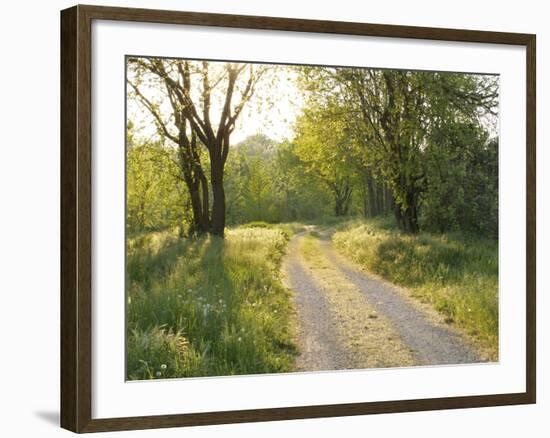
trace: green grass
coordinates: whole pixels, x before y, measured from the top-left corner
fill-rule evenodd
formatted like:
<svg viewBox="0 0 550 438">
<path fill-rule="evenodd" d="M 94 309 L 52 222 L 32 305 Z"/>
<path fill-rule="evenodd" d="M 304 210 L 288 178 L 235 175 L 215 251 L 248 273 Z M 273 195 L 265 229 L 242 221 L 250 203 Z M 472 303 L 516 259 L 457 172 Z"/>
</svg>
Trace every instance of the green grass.
<svg viewBox="0 0 550 438">
<path fill-rule="evenodd" d="M 295 234 L 299 233 L 305 230 L 305 226 L 301 223 L 292 222 L 290 223 L 281 223 L 276 225 L 276 228 L 282 231 L 287 237 L 289 239 Z"/>
<path fill-rule="evenodd" d="M 275 225 L 264 221 L 252 221 L 242 225 L 241 224 L 241 228 L 263 228 L 272 229 L 276 226 Z"/>
<path fill-rule="evenodd" d="M 296 351 L 293 341 L 294 331 L 293 311 L 289 292 L 280 282 L 279 269 L 289 236 L 277 227 L 243 227 L 227 231 L 225 240 L 212 237 L 179 240 L 175 232 L 151 233 L 128 242 L 127 269 L 127 376 L 129 380 L 142 379 L 286 372 L 292 368 Z"/>
<path fill-rule="evenodd" d="M 367 269 L 395 283 L 410 289 L 414 297 L 431 304 L 446 317 L 446 322 L 454 322 L 462 327 L 483 346 L 492 360 L 498 358 L 498 245 L 496 241 L 454 233 L 446 235 L 423 233 L 416 236 L 400 234 L 387 218 L 368 221 L 355 221 L 340 227 L 333 237 L 335 245 L 339 251 Z"/>
<path fill-rule="evenodd" d="M 278 223 L 274 224 L 261 221 L 253 221 L 239 226 L 240 229 L 247 228 L 255 228 L 274 229 L 282 231 L 286 236 L 289 239 L 295 234 L 305 230 L 305 226 L 301 223 L 294 222 L 282 223 Z"/>
</svg>

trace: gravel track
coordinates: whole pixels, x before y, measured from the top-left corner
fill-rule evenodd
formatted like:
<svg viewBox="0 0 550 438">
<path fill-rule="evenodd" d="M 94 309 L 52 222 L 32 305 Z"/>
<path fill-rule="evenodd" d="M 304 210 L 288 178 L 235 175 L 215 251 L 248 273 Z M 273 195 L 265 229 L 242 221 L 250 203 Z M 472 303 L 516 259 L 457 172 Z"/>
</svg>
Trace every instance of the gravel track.
<svg viewBox="0 0 550 438">
<path fill-rule="evenodd" d="M 298 317 L 298 341 L 300 345 L 301 353 L 297 358 L 296 367 L 298 371 L 311 371 L 349 369 L 355 368 L 335 330 L 333 321 L 330 314 L 328 304 L 311 275 L 307 272 L 298 256 L 300 235 L 296 235 L 289 244 L 289 249 L 283 267 L 285 274 L 287 286 L 295 292 L 295 301 Z"/>
<path fill-rule="evenodd" d="M 398 288 L 371 275 L 345 260 L 334 251 L 329 237 L 324 234 L 320 240 L 319 249 L 334 268 L 340 271 L 346 279 L 363 294 L 370 305 L 384 318 L 389 321 L 403 344 L 410 349 L 416 365 L 433 365 L 471 363 L 483 361 L 475 349 L 466 343 L 456 332 L 446 325 L 438 322 L 430 315 L 404 295 Z M 298 234 L 291 240 L 283 266 L 287 286 L 294 291 L 298 322 L 298 342 L 301 352 L 297 359 L 296 367 L 298 371 L 311 371 L 359 368 L 354 362 L 355 354 L 338 334 L 332 307 L 321 290 L 313 269 L 308 269 L 300 255 L 299 245 L 306 232 Z"/>
<path fill-rule="evenodd" d="M 335 254 L 330 242 L 324 241 L 321 245 L 330 261 L 359 289 L 363 292 L 374 307 L 391 321 L 405 344 L 409 346 L 419 365 L 434 365 L 484 362 L 474 348 L 470 346 L 455 332 L 449 327 L 436 323 L 421 309 L 404 296 L 395 286 L 376 278 L 344 261 L 341 256 Z"/>
</svg>

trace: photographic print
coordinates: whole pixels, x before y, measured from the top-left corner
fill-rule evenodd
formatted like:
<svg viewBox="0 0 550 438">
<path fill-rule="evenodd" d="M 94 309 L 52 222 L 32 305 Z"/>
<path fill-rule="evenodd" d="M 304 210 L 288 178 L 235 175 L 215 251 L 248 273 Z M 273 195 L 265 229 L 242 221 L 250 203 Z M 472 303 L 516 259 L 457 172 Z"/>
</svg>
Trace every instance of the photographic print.
<svg viewBox="0 0 550 438">
<path fill-rule="evenodd" d="M 499 75 L 336 66 L 290 65 L 136 56 L 126 56 L 126 379 L 136 380 L 447 365 L 494 362 L 499 359 L 498 229 Z"/>
<path fill-rule="evenodd" d="M 79 433 L 515 405 L 536 403 L 536 43 L 535 34 L 286 18 L 78 5 L 61 11 L 61 148 L 60 421 L 63 428 Z"/>
</svg>

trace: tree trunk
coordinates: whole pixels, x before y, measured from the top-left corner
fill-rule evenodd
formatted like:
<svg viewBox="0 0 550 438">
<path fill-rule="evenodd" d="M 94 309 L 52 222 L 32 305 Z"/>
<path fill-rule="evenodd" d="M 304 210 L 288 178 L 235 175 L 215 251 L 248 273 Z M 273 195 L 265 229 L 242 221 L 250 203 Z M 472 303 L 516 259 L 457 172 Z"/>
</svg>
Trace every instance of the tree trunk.
<svg viewBox="0 0 550 438">
<path fill-rule="evenodd" d="M 202 195 L 202 213 L 201 220 L 202 228 L 203 232 L 207 232 L 210 227 L 210 220 L 209 197 L 209 193 L 208 182 L 201 168 L 198 174 Z"/>
<path fill-rule="evenodd" d="M 415 234 L 419 231 L 416 211 L 416 207 L 415 209 L 410 207 L 405 209 L 403 213 L 403 229 L 406 233 Z"/>
<path fill-rule="evenodd" d="M 223 183 L 223 161 L 215 159 L 211 161 L 211 182 L 213 198 L 212 211 L 210 229 L 210 233 L 217 236 L 224 237 L 225 221 L 225 195 Z"/>
<path fill-rule="evenodd" d="M 375 194 L 375 189 L 373 185 L 373 180 L 371 176 L 369 175 L 367 179 L 368 196 L 369 204 L 369 217 L 373 217 L 377 215 L 376 201 Z"/>
<path fill-rule="evenodd" d="M 336 196 L 335 199 L 335 206 L 334 213 L 335 211 L 335 216 L 342 216 L 344 215 L 343 210 L 342 199 Z"/>
<path fill-rule="evenodd" d="M 350 186 L 348 178 L 344 178 L 346 179 L 335 182 L 332 187 L 335 201 L 335 216 L 344 216 L 348 214 L 351 199 L 352 189 Z"/>
<path fill-rule="evenodd" d="M 193 217 L 192 223 L 189 232 L 191 234 L 201 234 L 207 232 L 207 229 L 204 228 L 203 218 L 202 207 L 199 190 L 197 184 L 189 183 L 191 184 L 187 184 L 190 198 Z"/>
<path fill-rule="evenodd" d="M 417 194 L 410 192 L 407 195 L 407 206 L 400 205 L 396 203 L 394 209 L 395 217 L 400 229 L 405 233 L 414 234 L 418 233 L 419 229 L 418 222 Z"/>
<path fill-rule="evenodd" d="M 391 213 L 394 202 L 393 196 L 388 187 L 385 183 L 384 187 L 383 214 L 387 214 Z"/>
<path fill-rule="evenodd" d="M 206 193 L 203 186 L 201 191 L 201 180 L 195 176 L 188 175 L 184 178 L 188 191 L 191 205 L 192 217 L 192 221 L 189 233 L 190 235 L 203 234 L 209 231 L 209 220 L 208 197 L 208 187 L 206 187 Z"/>
<path fill-rule="evenodd" d="M 376 215 L 380 215 L 384 213 L 384 189 L 382 184 L 378 183 L 376 183 Z"/>
<path fill-rule="evenodd" d="M 196 138 L 193 134 L 190 140 L 185 132 L 185 125 L 180 128 L 180 134 L 178 138 L 178 153 L 179 165 L 183 178 L 188 190 L 191 203 L 191 208 L 193 217 L 191 226 L 189 232 L 190 235 L 203 234 L 209 231 L 209 200 L 207 180 L 204 174 L 197 149 Z"/>
<path fill-rule="evenodd" d="M 367 178 L 368 177 L 364 176 L 361 180 L 361 186 L 362 208 L 362 212 L 364 217 L 367 218 L 369 217 L 369 202 L 367 188 Z"/>
<path fill-rule="evenodd" d="M 344 208 L 344 215 L 348 215 L 349 211 L 350 204 L 351 204 L 353 188 L 350 183 L 349 179 L 346 179 L 345 189 Z"/>
<path fill-rule="evenodd" d="M 225 197 L 223 184 L 213 183 L 212 186 L 213 197 L 212 216 L 210 231 L 213 235 L 224 237 L 225 221 Z"/>
</svg>

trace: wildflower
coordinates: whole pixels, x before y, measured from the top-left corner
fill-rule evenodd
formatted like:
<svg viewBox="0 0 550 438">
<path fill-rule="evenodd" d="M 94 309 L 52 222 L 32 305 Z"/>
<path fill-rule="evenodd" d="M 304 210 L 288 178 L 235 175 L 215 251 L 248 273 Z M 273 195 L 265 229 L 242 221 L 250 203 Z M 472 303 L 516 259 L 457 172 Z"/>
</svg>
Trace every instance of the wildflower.
<svg viewBox="0 0 550 438">
<path fill-rule="evenodd" d="M 162 375 L 163 374 L 159 371 L 158 371 L 155 373 L 156 377 L 161 377 Z"/>
<path fill-rule="evenodd" d="M 238 337 L 238 342 L 241 342 L 242 340 L 242 338 L 240 337 Z"/>
<path fill-rule="evenodd" d="M 165 364 L 161 364 L 160 368 L 163 370 L 166 370 L 167 369 L 167 365 Z"/>
</svg>

